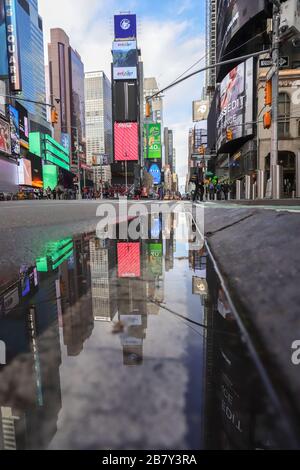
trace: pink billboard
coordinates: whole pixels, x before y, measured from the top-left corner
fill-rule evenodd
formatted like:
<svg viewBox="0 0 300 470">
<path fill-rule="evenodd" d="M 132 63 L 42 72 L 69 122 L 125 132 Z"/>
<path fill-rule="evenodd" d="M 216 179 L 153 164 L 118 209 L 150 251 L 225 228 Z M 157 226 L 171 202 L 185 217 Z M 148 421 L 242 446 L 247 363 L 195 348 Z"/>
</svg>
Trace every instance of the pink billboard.
<svg viewBox="0 0 300 470">
<path fill-rule="evenodd" d="M 141 275 L 140 247 L 140 242 L 120 242 L 117 244 L 118 266 L 118 278 L 129 278 L 140 277 Z"/>
<path fill-rule="evenodd" d="M 138 123 L 114 123 L 114 147 L 115 161 L 137 161 L 138 159 L 139 140 L 138 135 Z"/>
</svg>

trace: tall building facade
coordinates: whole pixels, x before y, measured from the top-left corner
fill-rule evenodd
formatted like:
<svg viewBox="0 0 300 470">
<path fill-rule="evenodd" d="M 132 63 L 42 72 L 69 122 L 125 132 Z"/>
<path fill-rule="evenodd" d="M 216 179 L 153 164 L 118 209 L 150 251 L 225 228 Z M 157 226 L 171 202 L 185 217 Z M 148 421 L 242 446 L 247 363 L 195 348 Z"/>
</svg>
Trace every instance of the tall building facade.
<svg viewBox="0 0 300 470">
<path fill-rule="evenodd" d="M 84 164 L 86 159 L 85 152 L 85 107 L 84 84 L 84 66 L 78 53 L 71 47 L 69 38 L 66 33 L 60 28 L 55 28 L 50 30 L 50 42 L 48 46 L 49 70 L 50 91 L 51 103 L 55 106 L 58 113 L 58 122 L 54 129 L 54 138 L 65 146 L 69 145 L 71 169 L 75 172 L 78 166 L 78 156 Z"/>
<path fill-rule="evenodd" d="M 206 0 L 206 65 L 209 66 L 216 64 L 217 44 L 217 8 L 218 0 Z M 216 84 L 216 71 L 215 67 L 207 70 L 206 75 L 206 94 L 210 100 L 212 99 Z"/>
<path fill-rule="evenodd" d="M 37 0 L 21 0 L 16 2 L 17 23 L 20 52 L 20 62 L 22 81 L 22 91 L 19 98 L 25 98 L 33 101 L 46 102 L 46 96 L 44 58 L 43 22 L 38 12 L 38 4 Z M 32 121 L 31 131 L 34 131 L 35 123 L 45 126 L 49 131 L 49 126 L 46 124 L 47 120 L 47 111 L 46 107 L 41 105 L 24 101 L 20 103 L 26 108 L 29 113 L 30 121 Z"/>
<path fill-rule="evenodd" d="M 173 130 L 170 129 L 166 127 L 164 129 L 164 144 L 165 156 L 164 160 L 165 165 L 169 165 L 170 168 L 172 172 L 174 171 L 173 166 L 173 159 L 174 143 L 174 139 Z"/>
<path fill-rule="evenodd" d="M 103 71 L 97 71 L 95 72 L 89 72 L 85 74 L 85 109 L 86 131 L 86 140 L 87 162 L 88 166 L 93 164 L 93 157 L 103 153 L 109 158 L 109 164 L 112 160 L 112 110 L 111 87 L 111 83 Z"/>
<path fill-rule="evenodd" d="M 112 46 L 112 98 L 113 144 L 114 163 L 112 165 L 112 179 L 113 183 L 124 184 L 128 186 L 134 185 L 136 189 L 140 184 L 143 155 L 142 137 L 143 135 L 142 113 L 143 108 L 142 104 L 143 76 L 143 65 L 141 59 L 141 51 L 138 47 L 137 42 L 137 19 L 135 14 L 125 13 L 121 13 L 114 16 L 114 40 Z"/>
<path fill-rule="evenodd" d="M 156 122 L 163 124 L 163 97 L 159 96 L 155 98 L 151 101 L 152 110 L 151 108 L 152 114 L 151 119 Z M 159 90 L 156 78 L 153 77 L 149 78 L 144 78 L 144 88 L 143 92 L 144 98 L 144 116 L 145 114 L 146 99 L 152 96 L 159 91 Z"/>
<path fill-rule="evenodd" d="M 253 58 L 245 60 L 237 58 L 236 63 L 224 64 L 216 70 L 216 88 L 211 103 L 208 119 L 208 148 L 214 155 L 214 173 L 220 178 L 229 178 L 237 189 L 236 194 L 239 198 L 254 198 L 271 197 L 271 170 L 270 166 L 271 130 L 263 127 L 263 113 L 272 109 L 265 104 L 265 88 L 267 76 L 272 64 L 268 55 L 262 55 L 259 59 Z M 298 35 L 293 35 L 293 31 L 299 35 L 298 24 L 299 14 L 292 0 L 282 2 L 281 20 L 283 21 L 285 11 L 290 13 L 286 16 L 287 30 L 281 29 L 280 56 L 284 59 L 280 65 L 279 78 L 278 109 L 279 118 L 278 133 L 278 169 L 280 173 L 280 197 L 300 197 L 300 149 L 299 106 L 297 97 L 300 73 L 300 57 Z M 266 9 L 266 2 L 262 0 L 250 3 L 245 0 L 237 0 L 231 4 L 224 0 L 218 0 L 216 21 L 217 31 L 217 62 L 271 48 L 271 35 L 272 7 Z"/>
<path fill-rule="evenodd" d="M 44 60 L 43 23 L 38 11 L 38 0 L 12 0 L 8 2 L 0 0 L 0 94 L 11 95 L 10 99 L 2 97 L 0 101 L 0 132 L 1 136 L 0 153 L 0 191 L 9 192 L 15 192 L 20 184 L 24 184 L 24 170 L 26 165 L 28 176 L 26 182 L 28 186 L 32 186 L 37 171 L 36 164 L 39 168 L 38 172 L 39 188 L 42 183 L 40 175 L 41 162 L 29 154 L 29 133 L 38 131 L 47 134 L 51 134 L 51 127 L 47 120 L 47 107 L 42 103 L 46 103 Z M 14 41 L 16 48 L 10 48 L 9 57 L 8 55 L 7 41 Z M 8 26 L 11 30 L 10 36 L 7 34 Z M 8 66 L 14 62 L 14 67 Z M 20 159 L 20 165 L 15 165 Z"/>
</svg>

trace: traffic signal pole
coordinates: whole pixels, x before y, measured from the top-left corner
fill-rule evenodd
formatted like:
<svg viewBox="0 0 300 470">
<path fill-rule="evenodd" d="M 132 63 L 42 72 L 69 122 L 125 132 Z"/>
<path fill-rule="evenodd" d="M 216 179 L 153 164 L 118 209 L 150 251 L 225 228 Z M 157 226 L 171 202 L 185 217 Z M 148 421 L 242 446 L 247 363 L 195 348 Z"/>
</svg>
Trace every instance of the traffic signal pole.
<svg viewBox="0 0 300 470">
<path fill-rule="evenodd" d="M 272 46 L 272 58 L 274 70 L 272 78 L 272 117 L 271 140 L 270 174 L 272 189 L 272 199 L 280 199 L 281 187 L 280 174 L 278 164 L 278 104 L 279 82 L 279 56 L 280 50 L 279 51 L 280 40 L 279 34 L 280 26 L 280 3 L 277 1 L 273 1 L 273 23 Z"/>
</svg>

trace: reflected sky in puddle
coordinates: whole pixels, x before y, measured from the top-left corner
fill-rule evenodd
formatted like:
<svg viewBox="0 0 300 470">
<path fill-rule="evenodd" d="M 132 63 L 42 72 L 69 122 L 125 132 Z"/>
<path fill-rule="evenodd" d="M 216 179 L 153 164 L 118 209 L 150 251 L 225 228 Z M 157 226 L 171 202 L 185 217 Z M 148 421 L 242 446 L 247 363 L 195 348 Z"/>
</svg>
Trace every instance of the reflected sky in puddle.
<svg viewBox="0 0 300 470">
<path fill-rule="evenodd" d="M 0 371 L 0 449 L 211 449 L 232 448 L 237 449 L 286 447 L 279 420 L 263 388 L 246 348 L 205 248 L 190 250 L 188 243 L 176 238 L 182 216 L 170 214 L 164 227 L 161 216 L 153 216 L 148 240 L 99 240 L 92 232 L 61 240 L 50 241 L 31 266 L 21 266 L 13 280 L 1 272 L 0 329 L 1 360 Z"/>
</svg>

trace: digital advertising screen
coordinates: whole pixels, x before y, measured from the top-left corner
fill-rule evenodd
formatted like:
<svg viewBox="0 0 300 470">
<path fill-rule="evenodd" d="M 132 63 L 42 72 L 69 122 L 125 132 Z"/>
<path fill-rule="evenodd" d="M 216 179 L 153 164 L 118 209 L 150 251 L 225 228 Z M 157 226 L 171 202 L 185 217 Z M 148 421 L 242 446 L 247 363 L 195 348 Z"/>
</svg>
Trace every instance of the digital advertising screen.
<svg viewBox="0 0 300 470">
<path fill-rule="evenodd" d="M 153 123 L 151 124 L 144 124 L 144 158 L 155 159 L 161 159 L 162 155 L 161 134 L 161 123 Z M 147 144 L 148 141 L 148 146 Z"/>
<path fill-rule="evenodd" d="M 217 23 L 217 49 L 219 52 L 219 59 L 224 53 L 227 46 L 236 33 L 252 18 L 265 9 L 266 5 L 266 0 L 260 0 L 251 1 L 247 0 L 219 0 L 218 4 Z"/>
<path fill-rule="evenodd" d="M 19 182 L 20 185 L 26 185 L 31 186 L 32 184 L 32 172 L 31 161 L 24 158 L 22 158 L 19 162 L 18 170 Z"/>
<path fill-rule="evenodd" d="M 57 186 L 58 182 L 58 169 L 56 165 L 44 164 L 43 167 L 43 179 L 44 189 L 47 189 L 48 187 L 52 190 Z"/>
<path fill-rule="evenodd" d="M 140 242 L 119 242 L 117 245 L 118 270 L 118 278 L 136 278 L 141 276 L 140 255 Z"/>
<path fill-rule="evenodd" d="M 226 133 L 228 129 L 232 130 L 233 140 L 253 135 L 253 118 L 254 114 L 253 109 L 254 105 L 253 100 L 253 94 L 254 80 L 253 76 L 254 70 L 254 65 L 253 58 L 251 58 L 232 69 L 229 73 L 223 80 L 220 85 L 219 94 L 217 101 L 217 139 L 216 148 L 219 152 L 227 142 Z"/>
<path fill-rule="evenodd" d="M 137 66 L 138 60 L 137 45 L 136 41 L 115 41 L 113 44 L 113 76 L 114 80 L 137 79 Z"/>
<path fill-rule="evenodd" d="M 5 95 L 7 95 L 6 89 L 6 85 L 5 81 L 0 79 L 0 115 L 4 116 L 5 118 L 6 114 L 6 99 Z"/>
<path fill-rule="evenodd" d="M 119 122 L 138 122 L 138 89 L 136 80 L 130 80 L 132 81 L 125 80 L 127 81 L 114 81 L 113 86 L 113 107 L 114 121 Z"/>
<path fill-rule="evenodd" d="M 42 162 L 41 158 L 38 157 L 32 154 L 29 154 L 28 159 L 29 159 L 31 163 L 32 179 L 32 186 L 35 188 L 39 188 L 39 189 L 43 188 L 43 177 Z"/>
<path fill-rule="evenodd" d="M 156 186 L 157 185 L 161 184 L 161 170 L 157 164 L 155 163 L 153 164 L 151 164 L 151 165 L 148 172 L 153 178 L 153 182 Z"/>
<path fill-rule="evenodd" d="M 114 33 L 115 39 L 119 40 L 120 39 L 124 40 L 125 39 L 135 39 L 137 36 L 137 24 L 136 15 L 134 14 L 122 14 L 118 15 L 114 15 Z"/>
<path fill-rule="evenodd" d="M 138 123 L 114 123 L 114 147 L 115 161 L 137 161 L 138 159 L 139 140 L 138 137 Z"/>
<path fill-rule="evenodd" d="M 26 109 L 21 105 L 17 102 L 16 104 L 16 108 L 18 112 L 19 116 L 19 131 L 20 145 L 25 148 L 29 149 L 29 128 L 28 113 Z"/>
<path fill-rule="evenodd" d="M 70 151 L 71 145 L 71 141 L 70 134 L 66 133 L 61 133 L 61 144 L 66 150 Z"/>
<path fill-rule="evenodd" d="M 162 243 L 153 243 L 149 244 L 149 264 L 152 274 L 160 276 L 161 274 L 162 276 L 163 268 L 163 248 Z"/>
<path fill-rule="evenodd" d="M 17 109 L 10 105 L 8 106 L 10 119 L 11 133 L 11 153 L 16 156 L 20 155 L 20 140 L 19 119 L 19 113 Z"/>
<path fill-rule="evenodd" d="M 2 152 L 6 154 L 10 154 L 11 152 L 11 146 L 10 131 L 10 127 L 8 122 L 1 118 L 0 119 L 0 152 Z"/>
</svg>

